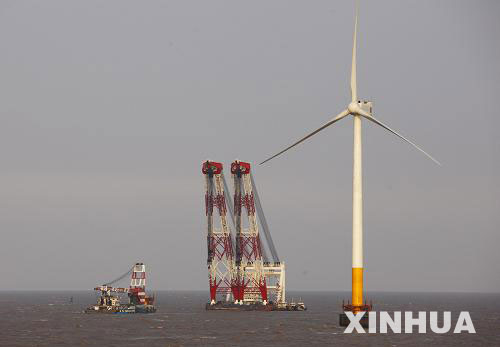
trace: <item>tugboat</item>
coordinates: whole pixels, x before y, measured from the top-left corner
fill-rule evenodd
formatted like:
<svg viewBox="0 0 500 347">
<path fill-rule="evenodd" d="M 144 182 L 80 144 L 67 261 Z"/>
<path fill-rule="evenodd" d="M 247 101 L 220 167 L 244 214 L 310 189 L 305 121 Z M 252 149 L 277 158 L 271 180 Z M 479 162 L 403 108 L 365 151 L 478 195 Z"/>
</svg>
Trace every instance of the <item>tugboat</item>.
<svg viewBox="0 0 500 347">
<path fill-rule="evenodd" d="M 86 308 L 85 313 L 125 314 L 138 313 L 153 313 L 157 311 L 154 305 L 154 296 L 147 296 L 145 289 L 145 281 L 146 277 L 145 266 L 143 263 L 136 263 L 128 272 L 113 281 L 93 289 L 101 293 L 96 305 Z M 131 282 L 129 288 L 120 288 L 114 287 L 111 285 L 126 277 L 131 273 Z M 121 304 L 119 293 L 127 293 L 130 301 L 126 304 Z"/>
<path fill-rule="evenodd" d="M 300 298 L 300 301 L 296 303 L 292 301 L 291 303 L 287 303 L 287 310 L 290 311 L 303 311 L 307 310 L 307 308 L 303 301 Z"/>
</svg>

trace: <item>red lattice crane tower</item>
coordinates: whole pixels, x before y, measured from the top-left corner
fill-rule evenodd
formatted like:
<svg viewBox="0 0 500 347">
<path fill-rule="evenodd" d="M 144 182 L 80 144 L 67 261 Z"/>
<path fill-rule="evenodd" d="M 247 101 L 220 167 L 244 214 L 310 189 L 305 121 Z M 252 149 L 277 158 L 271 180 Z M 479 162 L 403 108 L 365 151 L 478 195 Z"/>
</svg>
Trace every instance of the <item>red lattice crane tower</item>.
<svg viewBox="0 0 500 347">
<path fill-rule="evenodd" d="M 261 243 L 259 236 L 252 183 L 250 175 L 250 164 L 236 160 L 231 164 L 231 171 L 234 182 L 234 211 L 236 234 L 236 250 L 235 269 L 232 288 L 235 302 L 241 304 L 245 301 L 255 302 L 260 301 L 266 306 L 268 300 L 267 293 L 266 279 L 264 273 L 264 268 Z M 243 206 L 246 212 L 246 218 L 242 218 L 242 214 Z M 244 227 L 243 223 L 243 219 L 247 220 Z"/>
<path fill-rule="evenodd" d="M 234 284 L 232 280 L 234 269 L 233 243 L 230 230 L 227 221 L 226 214 L 227 210 L 225 196 L 224 187 L 223 164 L 207 160 L 202 164 L 202 172 L 205 177 L 205 209 L 207 220 L 207 239 L 208 255 L 207 262 L 211 304 L 217 303 L 217 295 L 223 296 L 224 301 L 229 301 L 231 293 L 234 292 Z M 217 210 L 218 216 L 214 218 L 214 206 Z"/>
</svg>

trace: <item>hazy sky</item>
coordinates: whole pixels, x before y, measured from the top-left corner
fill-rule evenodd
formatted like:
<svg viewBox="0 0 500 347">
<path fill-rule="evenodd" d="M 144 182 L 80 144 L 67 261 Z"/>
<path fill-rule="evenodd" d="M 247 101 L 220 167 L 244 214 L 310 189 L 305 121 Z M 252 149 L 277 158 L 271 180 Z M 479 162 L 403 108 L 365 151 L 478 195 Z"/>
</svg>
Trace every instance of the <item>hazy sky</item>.
<svg viewBox="0 0 500 347">
<path fill-rule="evenodd" d="M 161 289 L 207 289 L 206 240 L 201 163 L 206 157 L 229 164 L 236 158 L 257 163 L 326 121 L 343 109 L 350 99 L 349 81 L 353 23 L 353 1 L 185 1 L 0 1 L 0 278 L 0 289 L 89 289 L 122 273 L 138 260 L 148 265 L 150 287 Z M 444 164 L 440 168 L 406 143 L 373 124 L 363 123 L 364 158 L 365 270 L 366 290 L 498 291 L 500 287 L 500 143 L 499 128 L 500 56 L 500 2 L 496 1 L 360 1 L 358 48 L 358 94 L 374 102 L 374 115 L 422 146 Z M 279 254 L 287 263 L 287 289 L 333 290 L 350 289 L 351 250 L 352 119 L 348 118 L 266 165 L 253 167 L 259 191 Z"/>
</svg>

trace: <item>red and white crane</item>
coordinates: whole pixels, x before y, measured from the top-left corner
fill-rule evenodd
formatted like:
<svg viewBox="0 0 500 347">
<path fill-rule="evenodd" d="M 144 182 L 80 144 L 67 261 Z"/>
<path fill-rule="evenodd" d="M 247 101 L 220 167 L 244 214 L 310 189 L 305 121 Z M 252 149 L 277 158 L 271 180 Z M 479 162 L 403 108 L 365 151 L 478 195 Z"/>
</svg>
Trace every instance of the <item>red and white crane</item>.
<svg viewBox="0 0 500 347">
<path fill-rule="evenodd" d="M 234 188 L 234 193 L 231 200 L 223 173 L 223 164 L 208 160 L 202 163 L 202 171 L 205 177 L 205 211 L 207 219 L 208 271 L 210 290 L 210 304 L 214 306 L 218 302 L 232 302 L 236 304 L 254 304 L 259 303 L 266 305 L 270 300 L 277 305 L 285 305 L 285 264 L 279 260 L 262 208 L 249 163 L 236 160 L 231 164 L 231 171 Z M 227 209 L 229 212 L 234 230 L 234 238 L 227 221 Z M 272 260 L 268 258 L 264 245 L 270 250 Z M 217 206 L 218 216 L 214 217 L 214 206 Z M 259 222 L 264 238 L 259 235 Z"/>
<path fill-rule="evenodd" d="M 127 293 L 131 304 L 138 305 L 150 305 L 155 299 L 146 295 L 146 269 L 144 263 L 136 263 L 129 271 L 112 281 L 97 287 L 93 289 L 109 296 L 113 293 Z M 130 275 L 130 285 L 128 288 L 122 287 L 114 287 L 112 285 Z"/>
<path fill-rule="evenodd" d="M 210 302 L 214 305 L 217 301 L 217 294 L 222 295 L 225 302 L 228 301 L 232 292 L 235 288 L 232 279 L 234 271 L 234 259 L 233 242 L 227 221 L 226 214 L 227 209 L 226 200 L 226 194 L 224 190 L 223 164 L 207 160 L 202 166 L 202 172 L 205 177 L 205 211 L 207 219 L 207 240 L 208 256 L 207 261 L 210 292 Z M 214 218 L 214 206 L 217 208 L 218 216 Z"/>
<path fill-rule="evenodd" d="M 236 241 L 236 282 L 237 290 L 235 290 L 235 303 L 242 304 L 245 299 L 252 301 L 257 301 L 260 297 L 264 306 L 268 302 L 266 280 L 263 271 L 263 263 L 262 250 L 255 210 L 254 196 L 250 176 L 250 164 L 236 160 L 231 165 L 231 171 L 234 183 L 234 206 Z M 242 207 L 244 206 L 246 213 L 246 218 L 242 218 Z"/>
</svg>

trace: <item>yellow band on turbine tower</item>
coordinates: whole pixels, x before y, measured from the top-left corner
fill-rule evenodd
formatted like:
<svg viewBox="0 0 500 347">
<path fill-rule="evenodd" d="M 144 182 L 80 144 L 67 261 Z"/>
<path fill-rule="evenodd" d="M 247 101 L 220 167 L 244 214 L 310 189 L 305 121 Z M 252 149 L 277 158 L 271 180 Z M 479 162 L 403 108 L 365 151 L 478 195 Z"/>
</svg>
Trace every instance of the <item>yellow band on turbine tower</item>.
<svg viewBox="0 0 500 347">
<path fill-rule="evenodd" d="M 352 268 L 352 305 L 355 306 L 362 306 L 363 304 L 363 268 Z"/>
</svg>

